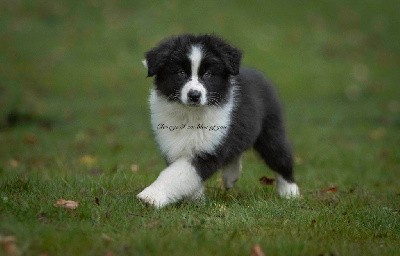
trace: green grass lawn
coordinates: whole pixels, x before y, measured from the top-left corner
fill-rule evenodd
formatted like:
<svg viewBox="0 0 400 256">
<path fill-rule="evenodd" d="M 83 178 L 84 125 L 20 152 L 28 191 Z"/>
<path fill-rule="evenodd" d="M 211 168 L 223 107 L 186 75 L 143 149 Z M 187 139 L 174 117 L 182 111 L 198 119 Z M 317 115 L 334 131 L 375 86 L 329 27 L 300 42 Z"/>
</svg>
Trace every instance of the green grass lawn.
<svg viewBox="0 0 400 256">
<path fill-rule="evenodd" d="M 200 3 L 189 1 L 153 2 L 149 1 L 44 1 L 0 1 L 0 8 L 0 196 L 0 255 L 7 254 L 6 236 L 13 236 L 18 253 L 25 255 L 250 255 L 252 246 L 259 244 L 266 255 L 400 255 L 400 71 L 400 1 L 394 1 L 245 1 L 204 1 Z M 245 155 L 242 177 L 233 190 L 226 192 L 221 188 L 219 175 L 215 175 L 206 185 L 206 201 L 197 203 L 182 202 L 157 211 L 137 201 L 135 195 L 154 180 L 165 165 L 152 137 L 147 99 L 151 82 L 141 64 L 143 54 L 164 37 L 184 32 L 219 34 L 244 51 L 244 65 L 256 67 L 266 73 L 276 84 L 285 107 L 288 131 L 295 148 L 296 160 L 296 176 L 302 195 L 300 200 L 284 200 L 276 196 L 274 187 L 260 184 L 259 177 L 273 175 L 251 150 Z M 54 207 L 55 202 L 61 198 L 78 201 L 80 206 L 74 210 Z M 6 116 L 13 110 L 15 123 L 7 125 Z"/>
</svg>

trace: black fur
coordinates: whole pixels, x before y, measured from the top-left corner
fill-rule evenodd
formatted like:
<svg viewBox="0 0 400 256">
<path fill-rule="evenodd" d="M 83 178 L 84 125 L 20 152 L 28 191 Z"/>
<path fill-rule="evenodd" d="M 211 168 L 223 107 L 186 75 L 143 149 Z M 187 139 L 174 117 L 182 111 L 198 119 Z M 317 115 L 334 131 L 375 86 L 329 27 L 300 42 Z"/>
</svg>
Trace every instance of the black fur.
<svg viewBox="0 0 400 256">
<path fill-rule="evenodd" d="M 238 75 L 240 66 L 241 54 L 240 50 L 236 49 L 215 36 L 205 35 L 201 36 L 187 35 L 176 37 L 171 37 L 161 42 L 157 47 L 146 53 L 146 57 L 149 77 L 156 75 L 155 80 L 155 84 L 158 90 L 168 97 L 172 101 L 179 101 L 180 97 L 178 88 L 187 82 L 191 75 L 191 64 L 187 57 L 192 45 L 201 44 L 206 55 L 200 66 L 199 77 L 209 93 L 209 97 L 208 105 L 216 105 L 224 103 L 226 99 L 220 95 L 227 95 L 230 87 L 230 75 Z M 204 74 L 207 72 L 212 72 L 212 79 L 207 78 Z"/>
<path fill-rule="evenodd" d="M 293 158 L 290 144 L 286 136 L 282 118 L 282 111 L 275 91 L 270 82 L 265 79 L 261 73 L 252 69 L 242 68 L 236 79 L 239 88 L 238 99 L 232 118 L 231 128 L 223 143 L 219 147 L 216 154 L 202 154 L 193 159 L 193 164 L 199 171 L 199 173 L 203 179 L 207 179 L 217 170 L 239 156 L 246 150 L 252 147 L 257 151 L 270 168 L 280 174 L 289 182 L 294 182 L 293 171 Z"/>
<path fill-rule="evenodd" d="M 190 63 L 187 56 L 191 46 L 195 44 L 202 45 L 205 56 L 201 64 L 199 72 L 200 78 L 208 91 L 220 95 L 216 100 L 208 102 L 209 106 L 215 104 L 220 105 L 225 104 L 229 89 L 234 81 L 237 88 L 234 110 L 231 116 L 231 126 L 226 137 L 214 153 L 199 153 L 192 159 L 192 163 L 204 181 L 219 169 L 239 156 L 246 150 L 253 147 L 271 169 L 280 174 L 289 182 L 294 182 L 293 171 L 293 158 L 291 146 L 286 135 L 283 122 L 281 107 L 272 84 L 258 71 L 247 68 L 240 68 L 241 52 L 216 36 L 208 35 L 195 36 L 191 34 L 169 38 L 153 49 L 145 54 L 148 67 L 148 76 L 155 76 L 155 85 L 157 90 L 165 95 L 172 101 L 179 101 L 179 95 L 176 89 L 185 83 L 190 76 Z M 212 71 L 212 79 L 202 78 L 207 71 Z"/>
<path fill-rule="evenodd" d="M 187 54 L 190 49 L 191 45 L 198 44 L 203 45 L 209 55 L 208 60 L 222 60 L 229 74 L 234 75 L 239 74 L 240 62 L 242 54 L 241 51 L 231 46 L 217 36 L 206 35 L 196 36 L 188 34 L 184 35 L 171 37 L 164 40 L 156 47 L 146 53 L 146 57 L 148 68 L 148 76 L 151 77 L 155 75 L 167 64 L 171 64 L 175 61 L 181 61 L 185 59 Z"/>
</svg>

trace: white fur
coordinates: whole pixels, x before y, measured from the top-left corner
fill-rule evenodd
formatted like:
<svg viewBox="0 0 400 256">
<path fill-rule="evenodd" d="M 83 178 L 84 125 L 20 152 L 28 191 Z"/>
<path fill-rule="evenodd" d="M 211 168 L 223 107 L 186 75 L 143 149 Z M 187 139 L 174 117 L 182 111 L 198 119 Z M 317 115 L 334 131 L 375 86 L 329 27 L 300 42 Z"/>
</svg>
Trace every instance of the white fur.
<svg viewBox="0 0 400 256">
<path fill-rule="evenodd" d="M 196 90 L 201 92 L 200 103 L 200 105 L 205 105 L 207 102 L 207 96 L 206 98 L 207 91 L 205 87 L 200 83 L 198 77 L 198 73 L 203 53 L 202 55 L 201 47 L 199 46 L 192 46 L 191 52 L 189 53 L 188 58 L 190 59 L 191 63 L 191 79 L 182 87 L 181 92 L 181 100 L 184 104 L 188 104 L 188 92 L 191 90 Z"/>
<path fill-rule="evenodd" d="M 142 60 L 143 67 L 144 66 L 147 70 L 148 67 L 147 60 L 146 59 Z"/>
<path fill-rule="evenodd" d="M 137 195 L 139 199 L 158 208 L 185 198 L 196 200 L 204 197 L 204 189 L 201 178 L 190 161 L 197 152 L 212 153 L 222 141 L 227 134 L 229 130 L 231 119 L 231 115 L 234 105 L 234 95 L 236 87 L 233 85 L 229 93 L 227 103 L 220 106 L 205 106 L 194 107 L 179 103 L 170 102 L 164 95 L 160 94 L 154 89 L 151 90 L 150 98 L 151 118 L 152 127 L 161 150 L 171 164 L 161 172 L 158 178 L 149 186 Z M 203 85 L 199 82 L 198 75 L 198 71 L 202 57 L 201 47 L 194 45 L 188 57 L 191 61 L 192 76 L 189 82 L 182 87 L 181 94 L 183 103 L 187 103 L 187 93 L 191 90 L 199 90 L 201 93 L 200 104 L 204 105 L 208 102 L 206 96 L 207 92 Z M 144 62 L 145 67 L 147 63 Z"/>
<path fill-rule="evenodd" d="M 224 167 L 222 168 L 223 180 L 224 185 L 225 189 L 229 189 L 232 188 L 239 177 L 241 169 L 242 169 L 241 156 L 240 156 Z"/>
<path fill-rule="evenodd" d="M 212 153 L 225 137 L 229 130 L 231 119 L 231 114 L 234 104 L 234 98 L 235 86 L 233 86 L 229 94 L 228 102 L 222 106 L 207 106 L 193 107 L 177 103 L 172 103 L 167 100 L 165 96 L 159 94 L 156 90 L 152 89 L 150 97 L 151 117 L 151 121 L 155 136 L 162 152 L 167 158 L 169 162 L 173 162 L 180 158 L 192 158 L 196 153 L 203 152 Z M 210 128 L 215 126 L 226 127 L 216 130 L 210 130 Z M 160 129 L 161 124 L 172 129 Z M 199 129 L 199 125 L 208 128 L 206 129 Z"/>
<path fill-rule="evenodd" d="M 173 203 L 187 197 L 191 199 L 201 199 L 203 196 L 204 190 L 201 178 L 197 173 L 195 168 L 193 167 L 188 159 L 183 158 L 176 161 L 162 171 L 157 179 L 140 193 L 136 196 L 141 200 L 158 208 L 160 208 L 168 204 Z"/>
<path fill-rule="evenodd" d="M 286 198 L 295 198 L 300 196 L 300 194 L 299 189 L 296 183 L 290 183 L 285 180 L 281 175 L 277 174 L 276 175 L 276 180 L 277 192 L 279 196 Z"/>
<path fill-rule="evenodd" d="M 151 117 L 151 123 L 161 150 L 171 164 L 165 169 L 160 174 L 156 181 L 137 195 L 139 199 L 158 208 L 185 198 L 196 200 L 200 199 L 204 197 L 204 190 L 201 178 L 190 162 L 195 153 L 204 152 L 212 153 L 229 131 L 231 116 L 234 104 L 234 96 L 235 86 L 233 86 L 229 94 L 228 102 L 221 107 L 217 106 L 211 106 L 193 107 L 181 104 L 169 102 L 165 96 L 158 94 L 156 90 L 152 89 L 150 97 Z M 217 126 L 226 128 L 217 128 Z"/>
<path fill-rule="evenodd" d="M 188 56 L 191 61 L 192 78 L 193 77 L 198 77 L 198 70 L 200 66 L 201 62 L 203 56 L 201 47 L 199 46 L 192 46 L 191 51 Z"/>
</svg>

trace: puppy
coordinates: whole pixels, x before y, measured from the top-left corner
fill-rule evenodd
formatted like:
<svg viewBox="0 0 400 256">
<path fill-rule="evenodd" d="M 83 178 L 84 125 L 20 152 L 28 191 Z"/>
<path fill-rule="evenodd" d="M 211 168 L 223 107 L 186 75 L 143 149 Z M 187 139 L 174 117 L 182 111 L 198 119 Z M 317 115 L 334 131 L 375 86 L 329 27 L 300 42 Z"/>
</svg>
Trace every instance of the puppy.
<svg viewBox="0 0 400 256">
<path fill-rule="evenodd" d="M 271 84 L 261 73 L 253 69 L 240 67 L 242 52 L 215 35 L 197 35 L 186 34 L 168 38 L 147 53 L 143 62 L 147 69 L 149 78 L 154 76 L 154 84 L 150 94 L 151 122 L 156 140 L 167 162 L 167 166 L 153 183 L 136 196 L 141 200 L 159 208 L 186 198 L 196 200 L 204 197 L 204 181 L 218 170 L 222 171 L 224 185 L 226 189 L 232 188 L 237 180 L 241 170 L 241 159 L 245 150 L 253 147 L 265 162 L 276 174 L 277 193 L 283 198 L 299 197 L 299 189 L 294 180 L 293 171 L 293 158 L 291 146 L 285 133 L 281 109 L 276 93 Z"/>
</svg>

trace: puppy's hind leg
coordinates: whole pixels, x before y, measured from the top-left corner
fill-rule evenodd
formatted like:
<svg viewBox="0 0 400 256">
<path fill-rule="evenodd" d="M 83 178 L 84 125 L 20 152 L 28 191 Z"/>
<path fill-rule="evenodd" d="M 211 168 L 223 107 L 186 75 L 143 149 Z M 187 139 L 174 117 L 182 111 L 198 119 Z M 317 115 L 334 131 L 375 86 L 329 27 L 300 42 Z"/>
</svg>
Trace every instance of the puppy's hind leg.
<svg viewBox="0 0 400 256">
<path fill-rule="evenodd" d="M 287 180 L 281 175 L 277 173 L 276 174 L 276 182 L 277 192 L 279 196 L 286 198 L 295 198 L 300 196 L 299 188 L 295 182 L 291 182 Z"/>
<path fill-rule="evenodd" d="M 300 196 L 299 188 L 295 182 L 293 174 L 293 158 L 291 146 L 285 135 L 283 127 L 277 124 L 276 126 L 264 129 L 254 145 L 255 150 L 259 153 L 268 166 L 276 173 L 276 186 L 278 195 L 285 198 L 294 198 Z"/>
<path fill-rule="evenodd" d="M 242 168 L 241 158 L 243 157 L 239 156 L 233 160 L 228 164 L 221 169 L 223 177 L 223 182 L 225 189 L 229 189 L 233 187 L 235 183 L 238 179 Z"/>
</svg>

